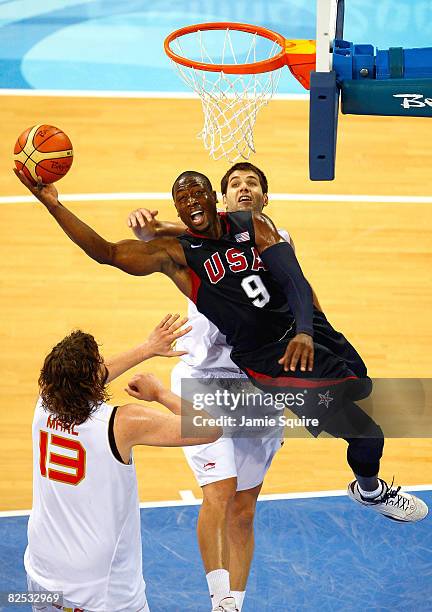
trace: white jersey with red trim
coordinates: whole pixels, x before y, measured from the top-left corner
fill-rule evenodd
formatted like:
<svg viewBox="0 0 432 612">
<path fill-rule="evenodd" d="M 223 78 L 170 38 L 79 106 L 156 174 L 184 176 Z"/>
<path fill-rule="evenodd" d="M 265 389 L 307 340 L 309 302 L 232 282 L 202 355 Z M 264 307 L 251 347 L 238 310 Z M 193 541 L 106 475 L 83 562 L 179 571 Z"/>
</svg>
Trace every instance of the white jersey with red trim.
<svg viewBox="0 0 432 612">
<path fill-rule="evenodd" d="M 140 517 L 136 475 L 134 462 L 126 466 L 114 457 L 109 441 L 109 421 L 114 407 L 103 403 L 86 422 L 78 426 L 64 427 L 42 407 L 40 397 L 36 406 L 33 423 L 33 506 L 28 526 L 28 544 L 24 560 L 26 571 L 31 578 L 47 590 L 62 591 L 65 599 L 89 611 L 131 612 L 144 608 L 146 601 L 142 565 Z"/>
<path fill-rule="evenodd" d="M 187 351 L 187 354 L 181 357 L 181 360 L 191 367 L 207 370 L 218 368 L 222 368 L 235 371 L 240 375 L 243 374 L 230 358 L 232 347 L 227 344 L 226 337 L 219 331 L 217 327 L 198 311 L 194 303 L 188 299 L 188 324 L 192 325 L 192 330 L 186 335 L 177 341 L 176 350 Z M 291 242 L 289 233 L 285 230 L 279 228 L 278 232 L 284 241 Z"/>
</svg>

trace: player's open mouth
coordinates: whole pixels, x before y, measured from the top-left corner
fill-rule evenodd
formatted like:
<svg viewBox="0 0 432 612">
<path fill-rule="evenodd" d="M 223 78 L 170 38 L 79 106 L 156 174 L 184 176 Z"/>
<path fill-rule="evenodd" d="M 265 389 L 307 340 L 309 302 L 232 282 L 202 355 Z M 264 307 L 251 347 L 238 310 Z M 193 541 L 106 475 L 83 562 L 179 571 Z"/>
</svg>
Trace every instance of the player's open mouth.
<svg viewBox="0 0 432 612">
<path fill-rule="evenodd" d="M 204 219 L 204 212 L 201 208 L 190 213 L 191 220 L 193 224 L 197 226 L 201 225 Z"/>
<path fill-rule="evenodd" d="M 239 203 L 244 202 L 250 202 L 252 201 L 252 197 L 249 195 L 242 195 L 244 196 L 240 196 L 240 198 L 238 200 Z"/>
</svg>

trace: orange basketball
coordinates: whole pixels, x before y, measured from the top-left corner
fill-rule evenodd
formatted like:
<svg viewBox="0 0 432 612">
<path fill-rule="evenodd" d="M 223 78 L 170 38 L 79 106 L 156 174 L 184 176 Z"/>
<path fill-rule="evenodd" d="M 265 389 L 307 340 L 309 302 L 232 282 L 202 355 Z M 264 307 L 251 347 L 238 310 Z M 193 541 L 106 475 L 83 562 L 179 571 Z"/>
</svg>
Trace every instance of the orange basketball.
<svg viewBox="0 0 432 612">
<path fill-rule="evenodd" d="M 42 183 L 53 183 L 63 177 L 69 170 L 73 161 L 73 150 L 71 141 L 63 131 L 53 126 L 41 124 L 27 129 L 19 136 L 14 149 L 14 161 L 18 170 L 22 170 L 31 181 L 36 184 L 38 176 L 42 177 Z"/>
</svg>

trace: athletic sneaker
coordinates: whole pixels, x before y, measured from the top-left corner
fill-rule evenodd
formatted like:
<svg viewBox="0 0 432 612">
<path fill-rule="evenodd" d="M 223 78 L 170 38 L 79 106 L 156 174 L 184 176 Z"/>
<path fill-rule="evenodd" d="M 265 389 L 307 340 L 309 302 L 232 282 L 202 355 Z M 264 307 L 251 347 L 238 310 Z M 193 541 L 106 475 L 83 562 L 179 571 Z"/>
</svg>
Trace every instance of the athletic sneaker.
<svg viewBox="0 0 432 612">
<path fill-rule="evenodd" d="M 225 598 L 219 602 L 218 606 L 212 609 L 213 611 L 222 612 L 238 612 L 238 608 L 236 607 L 236 603 L 234 598 L 232 597 L 227 597 Z"/>
<path fill-rule="evenodd" d="M 381 494 L 375 498 L 370 499 L 362 496 L 359 489 L 357 480 L 352 481 L 348 486 L 348 496 L 359 503 L 369 507 L 390 519 L 400 522 L 415 522 L 424 519 L 428 513 L 428 507 L 422 500 L 415 496 L 405 492 L 400 491 L 400 486 L 393 488 L 393 480 L 390 486 L 383 479 L 378 479 L 382 484 L 383 490 Z"/>
</svg>

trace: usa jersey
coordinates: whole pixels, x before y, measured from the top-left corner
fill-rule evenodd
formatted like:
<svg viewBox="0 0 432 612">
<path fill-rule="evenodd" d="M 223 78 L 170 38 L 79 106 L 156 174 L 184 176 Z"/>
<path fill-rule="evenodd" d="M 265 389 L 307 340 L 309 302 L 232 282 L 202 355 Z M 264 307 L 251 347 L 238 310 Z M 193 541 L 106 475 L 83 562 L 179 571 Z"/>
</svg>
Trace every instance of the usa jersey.
<svg viewBox="0 0 432 612">
<path fill-rule="evenodd" d="M 221 239 L 214 239 L 189 231 L 178 238 L 183 248 L 192 279 L 192 300 L 196 305 L 198 310 L 210 320 L 226 337 L 226 342 L 237 350 L 253 350 L 271 342 L 282 339 L 293 328 L 294 320 L 283 291 L 261 260 L 255 245 L 255 236 L 251 213 L 242 211 L 233 213 L 219 213 L 223 231 Z"/>
<path fill-rule="evenodd" d="M 197 310 L 196 305 L 190 300 L 188 300 L 188 324 L 192 325 L 192 330 L 186 335 L 178 339 L 176 346 L 178 351 L 186 351 L 186 354 L 179 358 L 190 367 L 195 369 L 206 370 L 222 369 L 235 371 L 239 369 L 230 357 L 232 347 L 227 344 L 225 336 L 220 332 L 216 326 Z M 291 242 L 288 232 L 282 229 L 277 229 L 282 239 L 289 243 Z"/>
<path fill-rule="evenodd" d="M 145 584 L 143 579 L 139 506 L 135 465 L 122 463 L 114 457 L 109 440 L 109 425 L 113 407 L 104 403 L 81 425 L 65 426 L 44 410 L 40 397 L 35 410 L 33 425 L 33 506 L 28 525 L 28 545 L 24 559 L 25 568 L 31 579 L 47 590 L 62 591 L 65 599 L 87 609 L 108 612 L 133 612 L 143 608 L 146 602 Z"/>
</svg>

